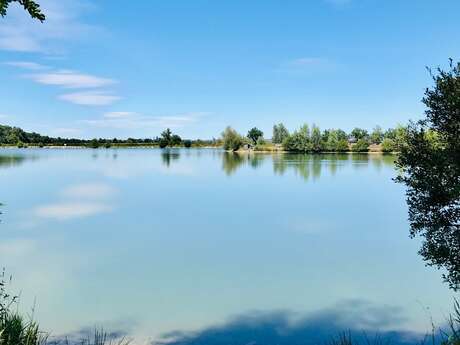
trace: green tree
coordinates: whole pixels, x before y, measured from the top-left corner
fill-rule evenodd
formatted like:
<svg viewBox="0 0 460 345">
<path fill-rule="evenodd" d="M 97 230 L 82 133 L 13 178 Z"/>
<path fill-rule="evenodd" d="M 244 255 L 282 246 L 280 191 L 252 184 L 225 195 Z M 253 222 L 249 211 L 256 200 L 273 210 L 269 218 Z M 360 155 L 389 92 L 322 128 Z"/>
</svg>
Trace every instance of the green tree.
<svg viewBox="0 0 460 345">
<path fill-rule="evenodd" d="M 190 140 L 184 140 L 183 143 L 184 143 L 184 147 L 186 148 L 190 148 L 192 145 L 192 141 Z"/>
<path fill-rule="evenodd" d="M 323 150 L 322 141 L 322 137 L 321 132 L 318 126 L 314 125 L 312 127 L 311 138 L 311 142 L 312 150 L 315 152 L 319 152 Z"/>
<path fill-rule="evenodd" d="M 407 127 L 400 124 L 398 124 L 395 128 L 391 128 L 387 130 L 384 134 L 384 138 L 392 140 L 394 145 L 394 151 L 399 151 L 402 146 L 406 141 L 406 135 Z"/>
<path fill-rule="evenodd" d="M 369 136 L 367 131 L 363 129 L 359 128 L 354 128 L 351 133 L 351 136 L 355 138 L 358 142 L 361 139 L 365 139 Z"/>
<path fill-rule="evenodd" d="M 224 131 L 222 134 L 223 146 L 225 150 L 237 151 L 235 150 L 237 150 L 243 145 L 244 141 L 241 135 L 240 135 L 232 128 L 228 126 Z"/>
<path fill-rule="evenodd" d="M 338 142 L 339 142 L 338 135 L 336 130 L 329 130 L 329 133 L 328 138 L 326 144 L 326 149 L 329 151 L 335 151 L 337 150 Z"/>
<path fill-rule="evenodd" d="M 445 71 L 438 68 L 436 74 L 431 73 L 435 85 L 426 91 L 422 101 L 427 108 L 425 112 L 426 118 L 416 123 L 412 123 L 405 131 L 405 144 L 401 146 L 397 164 L 401 171 L 396 181 L 406 185 L 407 202 L 409 207 L 409 218 L 411 229 L 410 233 L 412 237 L 419 235 L 424 239 L 419 253 L 429 265 L 445 270 L 444 278 L 451 288 L 458 290 L 460 286 L 460 63 L 454 64 L 451 59 L 449 70 Z"/>
<path fill-rule="evenodd" d="M 337 130 L 331 129 L 330 131 L 329 129 L 329 134 L 328 139 L 325 145 L 326 150 L 334 152 L 344 152 L 348 151 L 349 147 L 348 146 L 347 136 L 345 132 L 341 130 Z"/>
<path fill-rule="evenodd" d="M 176 134 L 171 135 L 170 146 L 177 146 L 181 144 L 182 142 L 182 140 L 180 136 Z"/>
<path fill-rule="evenodd" d="M 339 141 L 344 140 L 348 141 L 348 136 L 346 132 L 340 129 L 338 129 L 337 132 L 337 136 Z"/>
<path fill-rule="evenodd" d="M 247 137 L 251 140 L 254 145 L 256 145 L 259 138 L 262 137 L 263 137 L 263 132 L 257 128 L 255 127 L 251 129 L 250 129 L 247 135 Z"/>
<path fill-rule="evenodd" d="M 42 22 L 46 19 L 44 14 L 42 12 L 38 3 L 34 1 L 30 0 L 0 0 L 0 14 L 2 17 L 6 16 L 8 7 L 9 7 L 10 3 L 16 2 L 20 5 L 29 13 L 32 18 L 37 19 Z"/>
<path fill-rule="evenodd" d="M 339 139 L 336 150 L 338 152 L 345 152 L 349 151 L 349 147 L 348 140 L 346 139 Z"/>
<path fill-rule="evenodd" d="M 300 129 L 296 131 L 291 135 L 285 139 L 283 143 L 284 149 L 288 151 L 304 152 L 308 152 L 312 151 L 312 145 L 310 135 L 310 131 L 308 125 L 304 124 Z"/>
<path fill-rule="evenodd" d="M 172 135 L 172 131 L 168 128 L 162 132 L 161 135 L 161 139 L 162 139 L 169 144 L 171 141 Z"/>
<path fill-rule="evenodd" d="M 99 142 L 98 139 L 95 138 L 91 140 L 88 145 L 89 147 L 95 149 L 99 148 L 100 144 L 99 146 Z"/>
<path fill-rule="evenodd" d="M 281 123 L 277 124 L 279 125 L 274 125 L 273 129 L 273 133 L 272 142 L 276 144 L 282 144 L 284 141 L 289 135 L 289 133 L 285 126 Z"/>
<path fill-rule="evenodd" d="M 387 153 L 395 151 L 395 143 L 393 139 L 385 138 L 382 142 L 382 151 Z"/>
<path fill-rule="evenodd" d="M 375 144 L 379 144 L 382 142 L 384 135 L 384 134 L 381 127 L 380 126 L 376 126 L 370 136 L 371 143 Z"/>
</svg>

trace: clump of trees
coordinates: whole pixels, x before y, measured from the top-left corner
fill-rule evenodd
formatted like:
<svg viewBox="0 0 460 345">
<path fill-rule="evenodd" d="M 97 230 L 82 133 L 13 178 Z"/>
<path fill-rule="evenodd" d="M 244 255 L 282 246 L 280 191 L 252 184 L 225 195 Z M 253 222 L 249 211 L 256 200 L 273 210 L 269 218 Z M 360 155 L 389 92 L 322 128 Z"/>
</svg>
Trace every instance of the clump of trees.
<svg viewBox="0 0 460 345">
<path fill-rule="evenodd" d="M 383 152 L 398 152 L 404 143 L 406 128 L 400 125 L 393 129 L 391 128 L 385 131 L 379 126 L 375 127 L 370 134 L 367 130 L 360 128 L 355 128 L 348 134 L 341 129 L 329 129 L 322 131 L 319 127 L 314 124 L 310 127 L 307 123 L 303 125 L 292 133 L 281 123 L 274 125 L 271 144 L 281 145 L 285 151 L 309 153 L 332 152 L 368 152 L 371 145 L 378 145 Z M 245 138 L 230 127 L 227 128 L 222 135 L 225 149 L 236 151 L 245 144 L 254 145 L 255 150 L 275 151 L 280 147 L 268 144 L 263 137 L 263 132 L 255 127 L 250 130 Z"/>
<path fill-rule="evenodd" d="M 173 134 L 171 130 L 168 127 L 166 130 L 161 133 L 161 137 L 159 141 L 159 144 L 160 148 L 170 147 L 179 146 L 182 142 L 182 140 L 180 136 L 176 134 Z"/>
<path fill-rule="evenodd" d="M 460 63 L 455 64 L 450 60 L 450 69 L 446 71 L 438 69 L 435 74 L 431 73 L 434 83 L 434 87 L 426 90 L 425 95 L 422 101 L 427 108 L 425 112 L 426 118 L 416 123 L 411 123 L 405 132 L 404 144 L 400 148 L 397 164 L 402 173 L 396 180 L 406 186 L 406 191 L 412 237 L 419 235 L 424 239 L 420 252 L 427 264 L 445 270 L 444 279 L 454 290 L 460 290 Z"/>
</svg>

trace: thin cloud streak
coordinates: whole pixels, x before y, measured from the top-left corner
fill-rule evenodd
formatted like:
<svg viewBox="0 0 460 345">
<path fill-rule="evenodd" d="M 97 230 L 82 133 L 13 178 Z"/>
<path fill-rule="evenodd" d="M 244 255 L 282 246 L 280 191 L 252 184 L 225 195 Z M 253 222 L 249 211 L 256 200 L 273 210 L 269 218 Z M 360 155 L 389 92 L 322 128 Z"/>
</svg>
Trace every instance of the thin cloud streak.
<svg viewBox="0 0 460 345">
<path fill-rule="evenodd" d="M 35 210 L 35 215 L 41 218 L 45 218 L 63 221 L 84 217 L 92 216 L 98 214 L 111 212 L 114 209 L 110 206 L 102 203 L 90 202 L 67 202 L 63 203 L 50 204 L 43 206 L 37 207 Z"/>
<path fill-rule="evenodd" d="M 4 19 L 0 29 L 0 49 L 5 50 L 21 52 L 30 52 L 52 53 L 62 50 L 62 43 L 81 38 L 94 36 L 94 33 L 102 30 L 100 28 L 82 23 L 79 17 L 82 12 L 89 8 L 87 1 L 77 0 L 42 0 L 40 4 L 43 11 L 47 17 L 44 23 L 30 20 L 29 15 L 13 3 L 9 10 L 8 16 Z"/>
<path fill-rule="evenodd" d="M 68 198 L 91 199 L 105 199 L 112 196 L 116 193 L 115 189 L 109 185 L 100 183 L 87 183 L 85 184 L 80 184 L 72 186 L 63 191 L 63 195 Z"/>
<path fill-rule="evenodd" d="M 133 112 L 125 112 L 121 111 L 119 112 L 109 112 L 104 114 L 103 117 L 109 119 L 115 119 L 128 118 L 137 115 L 137 113 Z"/>
<path fill-rule="evenodd" d="M 128 129 L 149 128 L 181 128 L 198 122 L 200 118 L 206 115 L 206 113 L 190 113 L 173 116 L 151 116 L 143 115 L 133 112 L 114 112 L 112 113 L 106 113 L 102 118 L 93 120 L 84 120 L 83 122 L 88 125 L 95 127 L 104 128 Z"/>
<path fill-rule="evenodd" d="M 49 67 L 40 64 L 38 63 L 27 61 L 9 61 L 11 62 L 6 62 L 5 65 L 29 70 L 33 70 L 35 71 L 47 69 Z"/>
<path fill-rule="evenodd" d="M 92 106 L 103 106 L 112 104 L 121 99 L 121 97 L 108 93 L 104 91 L 83 91 L 85 92 L 80 92 L 58 95 L 58 99 L 66 101 L 75 104 L 79 105 Z"/>
<path fill-rule="evenodd" d="M 49 73 L 43 73 L 28 75 L 27 77 L 34 81 L 34 82 L 46 85 L 50 85 L 59 86 L 65 88 L 71 88 L 75 89 L 86 88 L 96 88 L 103 87 L 115 84 L 117 82 L 112 79 L 98 77 L 93 75 L 85 74 L 80 73 L 72 71 L 61 71 L 63 70 Z"/>
</svg>

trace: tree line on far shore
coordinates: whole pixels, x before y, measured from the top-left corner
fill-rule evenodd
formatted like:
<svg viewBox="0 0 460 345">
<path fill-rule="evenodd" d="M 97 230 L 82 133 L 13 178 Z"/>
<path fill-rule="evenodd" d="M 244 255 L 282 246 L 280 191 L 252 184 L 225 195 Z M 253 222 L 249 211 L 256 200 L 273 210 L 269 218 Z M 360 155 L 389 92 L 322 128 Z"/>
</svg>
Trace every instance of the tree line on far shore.
<svg viewBox="0 0 460 345">
<path fill-rule="evenodd" d="M 355 128 L 349 133 L 339 129 L 329 129 L 321 131 L 318 126 L 305 124 L 291 133 L 282 123 L 273 126 L 272 138 L 267 141 L 264 137 L 264 133 L 259 129 L 255 127 L 249 130 L 245 137 L 229 126 L 225 129 L 220 139 L 202 140 L 195 140 L 183 139 L 177 134 L 172 132 L 169 128 L 163 131 L 159 136 L 152 138 L 133 138 L 121 139 L 115 138 L 111 139 L 101 138 L 87 139 L 67 138 L 44 136 L 34 132 L 26 132 L 20 128 L 0 125 L 0 145 L 16 146 L 20 148 L 31 146 L 37 147 L 52 146 L 71 146 L 95 148 L 150 146 L 163 148 L 170 147 L 222 147 L 226 150 L 236 151 L 245 147 L 259 151 L 277 151 L 281 150 L 295 152 L 345 152 L 349 151 L 362 152 L 368 152 L 370 145 L 378 145 L 378 151 L 389 152 L 399 151 L 404 142 L 406 134 L 406 127 L 401 125 L 384 131 L 380 126 L 376 126 L 370 134 L 366 129 Z"/>
<path fill-rule="evenodd" d="M 378 145 L 379 151 L 388 152 L 392 152 L 399 151 L 405 141 L 406 131 L 407 127 L 401 125 L 388 129 L 384 131 L 380 126 L 376 126 L 370 133 L 366 130 L 361 128 L 355 128 L 349 133 L 339 129 L 329 129 L 321 131 L 319 127 L 313 124 L 311 127 L 306 123 L 292 133 L 281 123 L 274 125 L 271 141 L 264 139 L 264 133 L 254 126 L 245 137 L 231 127 L 227 127 L 222 134 L 222 140 L 224 149 L 232 151 L 236 151 L 244 147 L 251 148 L 257 151 L 263 151 L 282 150 L 296 152 L 345 152 L 349 151 L 362 152 L 368 152 L 371 145 Z"/>
<path fill-rule="evenodd" d="M 103 147 L 107 148 L 114 147 L 156 146 L 161 148 L 170 147 L 186 147 L 221 146 L 221 141 L 217 139 L 205 140 L 195 140 L 183 139 L 178 135 L 172 132 L 169 128 L 162 132 L 161 135 L 154 138 L 133 138 L 121 139 L 115 138 L 111 139 L 101 138 L 87 139 L 67 138 L 44 136 L 34 132 L 27 132 L 20 128 L 0 125 L 0 145 L 15 146 L 22 148 L 29 146 L 39 147 L 50 146 L 71 146 L 97 148 Z"/>
</svg>

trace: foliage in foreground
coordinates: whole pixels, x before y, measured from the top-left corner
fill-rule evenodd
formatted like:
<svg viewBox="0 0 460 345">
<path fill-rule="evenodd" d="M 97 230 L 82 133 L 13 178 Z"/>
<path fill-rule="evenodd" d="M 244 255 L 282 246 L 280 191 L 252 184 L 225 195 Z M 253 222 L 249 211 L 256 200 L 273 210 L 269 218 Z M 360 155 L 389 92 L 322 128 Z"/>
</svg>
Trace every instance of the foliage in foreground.
<svg viewBox="0 0 460 345">
<path fill-rule="evenodd" d="M 434 88 L 426 90 L 423 102 L 426 106 L 426 119 L 410 125 L 407 131 L 406 143 L 402 148 L 396 165 L 401 169 L 401 175 L 395 180 L 406 185 L 407 189 L 406 193 L 409 210 L 409 217 L 412 237 L 419 235 L 424 239 L 420 253 L 428 265 L 445 270 L 444 279 L 454 291 L 460 289 L 460 64 L 454 65 L 451 60 L 450 70 L 446 71 L 438 69 L 437 75 L 433 75 Z"/>
<path fill-rule="evenodd" d="M 6 16 L 8 8 L 10 4 L 11 3 L 15 2 L 22 6 L 30 15 L 32 18 L 37 19 L 42 22 L 46 19 L 40 8 L 39 4 L 34 1 L 30 0 L 0 0 L 0 14 L 2 17 Z"/>
<path fill-rule="evenodd" d="M 18 297 L 7 292 L 7 286 L 11 281 L 11 277 L 7 278 L 4 269 L 0 273 L 0 345 L 69 345 L 73 344 L 84 345 L 128 345 L 131 340 L 125 339 L 115 340 L 107 333 L 102 329 L 95 329 L 94 334 L 83 339 L 79 339 L 72 341 L 68 339 L 49 341 L 49 337 L 47 333 L 40 331 L 38 323 L 31 317 L 27 319 L 17 312 L 18 301 Z"/>
<path fill-rule="evenodd" d="M 46 343 L 47 337 L 39 331 L 38 324 L 32 320 L 25 320 L 18 312 L 13 310 L 13 308 L 17 303 L 17 297 L 9 294 L 6 289 L 7 282 L 5 278 L 5 271 L 3 270 L 0 275 L 0 345 L 41 345 Z"/>
</svg>

